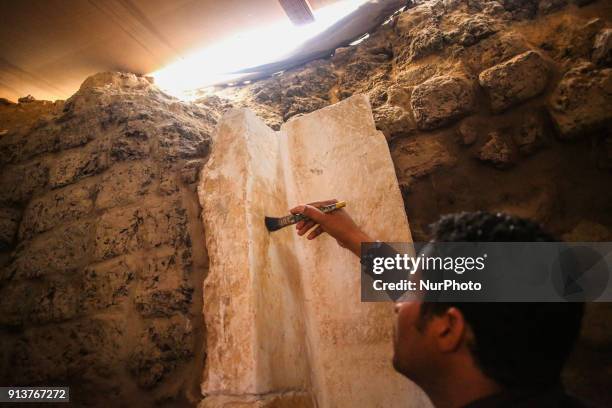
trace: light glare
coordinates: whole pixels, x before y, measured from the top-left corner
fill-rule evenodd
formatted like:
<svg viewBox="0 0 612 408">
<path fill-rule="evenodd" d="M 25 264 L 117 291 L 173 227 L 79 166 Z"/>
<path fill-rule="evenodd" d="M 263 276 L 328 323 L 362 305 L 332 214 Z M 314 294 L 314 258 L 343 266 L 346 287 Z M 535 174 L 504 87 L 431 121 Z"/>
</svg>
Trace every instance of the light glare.
<svg viewBox="0 0 612 408">
<path fill-rule="evenodd" d="M 304 42 L 322 32 L 341 19 L 354 11 L 368 0 L 344 0 L 313 12 L 316 21 L 307 25 L 295 26 L 286 18 L 276 23 L 251 31 L 238 33 L 211 46 L 199 50 L 151 74 L 155 79 L 157 85 L 168 93 L 181 99 L 191 99 L 193 95 L 193 90 L 218 83 L 237 79 L 242 75 L 231 75 L 227 73 L 280 60 Z"/>
</svg>

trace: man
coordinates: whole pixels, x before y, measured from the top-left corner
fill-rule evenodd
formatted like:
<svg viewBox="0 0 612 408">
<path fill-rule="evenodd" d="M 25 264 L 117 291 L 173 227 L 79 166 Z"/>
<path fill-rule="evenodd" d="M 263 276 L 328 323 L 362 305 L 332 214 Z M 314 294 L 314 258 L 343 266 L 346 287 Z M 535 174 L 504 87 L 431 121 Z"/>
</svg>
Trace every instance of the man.
<svg viewBox="0 0 612 408">
<path fill-rule="evenodd" d="M 396 320 L 393 364 L 396 370 L 422 387 L 437 408 L 532 407 L 584 407 L 583 403 L 565 393 L 561 385 L 560 374 L 578 336 L 584 309 L 584 303 L 435 303 L 411 301 L 395 303 Z M 508 215 L 477 212 L 445 216 L 433 226 L 433 241 L 457 242 L 486 241 L 510 242 L 554 241 L 553 237 L 547 234 L 535 223 Z M 336 201 L 332 200 L 297 206 L 290 211 L 295 214 L 303 214 L 310 219 L 296 224 L 297 234 L 311 240 L 325 232 L 335 238 L 341 246 L 360 256 L 361 243 L 374 241 L 358 227 L 345 210 L 324 214 L 316 208 Z"/>
</svg>

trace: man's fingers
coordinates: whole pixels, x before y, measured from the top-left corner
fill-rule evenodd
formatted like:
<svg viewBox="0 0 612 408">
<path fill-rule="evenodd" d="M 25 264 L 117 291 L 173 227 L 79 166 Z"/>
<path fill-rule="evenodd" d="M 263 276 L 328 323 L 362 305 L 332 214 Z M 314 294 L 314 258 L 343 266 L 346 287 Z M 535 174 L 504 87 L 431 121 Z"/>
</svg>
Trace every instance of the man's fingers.
<svg viewBox="0 0 612 408">
<path fill-rule="evenodd" d="M 303 235 L 315 225 L 315 222 L 309 220 L 304 223 L 304 225 L 298 231 L 298 235 L 302 236 Z"/>
<path fill-rule="evenodd" d="M 311 240 L 317 237 L 324 232 L 321 226 L 317 226 L 307 237 L 308 240 Z"/>
<path fill-rule="evenodd" d="M 293 214 L 302 214 L 304 210 L 305 205 L 300 205 L 295 207 L 289 210 Z"/>
<path fill-rule="evenodd" d="M 320 201 L 308 203 L 308 205 L 315 206 L 313 207 L 319 208 L 323 206 L 325 206 L 337 203 L 339 201 L 336 199 L 332 199 L 328 200 Z"/>
<path fill-rule="evenodd" d="M 303 214 L 306 206 L 310 206 L 314 207 L 319 208 L 323 206 L 330 205 L 338 202 L 338 200 L 336 199 L 330 199 L 332 200 L 327 200 L 308 203 L 307 205 L 299 205 L 289 210 L 293 214 Z"/>
<path fill-rule="evenodd" d="M 308 218 L 316 223 L 320 223 L 325 215 L 317 208 L 313 206 L 309 205 L 305 205 L 303 209 L 302 214 L 306 216 Z"/>
</svg>

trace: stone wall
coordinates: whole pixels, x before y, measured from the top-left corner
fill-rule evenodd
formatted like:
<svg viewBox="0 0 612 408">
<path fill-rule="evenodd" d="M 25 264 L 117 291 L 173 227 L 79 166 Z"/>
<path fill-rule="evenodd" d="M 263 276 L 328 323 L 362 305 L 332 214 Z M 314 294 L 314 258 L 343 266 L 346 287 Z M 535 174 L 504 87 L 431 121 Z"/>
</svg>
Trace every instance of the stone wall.
<svg viewBox="0 0 612 408">
<path fill-rule="evenodd" d="M 70 100 L 53 103 L 23 99 L 18 105 L 0 99 L 0 269 L 0 383 L 72 384 L 83 399 L 121 399 L 133 405 L 150 406 L 153 400 L 178 404 L 198 401 L 205 353 L 201 287 L 208 265 L 195 188 L 200 169 L 207 156 L 217 115 L 230 106 L 248 106 L 275 129 L 291 117 L 309 112 L 362 92 L 369 96 L 377 126 L 387 137 L 415 241 L 427 239 L 429 224 L 445 213 L 467 210 L 505 211 L 537 220 L 552 232 L 567 240 L 612 240 L 612 193 L 611 80 L 612 4 L 607 1 L 562 0 L 430 1 L 408 9 L 355 46 L 338 49 L 329 57 L 251 84 L 218 90 L 212 95 L 188 105 L 166 96 L 140 76 L 103 73 L 88 79 Z M 571 389 L 606 406 L 612 404 L 609 393 L 612 309 L 606 303 L 589 306 L 581 341 L 565 376 Z"/>
<path fill-rule="evenodd" d="M 33 101 L 1 106 L 3 135 L 0 141 L 0 183 L 2 268 L 0 278 L 0 340 L 2 352 L 0 379 L 1 384 L 71 384 L 76 402 L 83 403 L 110 395 L 108 401 L 122 400 L 126 405 L 150 406 L 152 402 L 166 399 L 200 401 L 199 380 L 203 364 L 202 282 L 207 268 L 207 263 L 195 187 L 200 169 L 208 155 L 217 114 L 205 108 L 185 105 L 159 92 L 147 79 L 129 74 L 100 74 L 87 79 L 77 93 L 65 102 L 52 103 Z"/>
</svg>

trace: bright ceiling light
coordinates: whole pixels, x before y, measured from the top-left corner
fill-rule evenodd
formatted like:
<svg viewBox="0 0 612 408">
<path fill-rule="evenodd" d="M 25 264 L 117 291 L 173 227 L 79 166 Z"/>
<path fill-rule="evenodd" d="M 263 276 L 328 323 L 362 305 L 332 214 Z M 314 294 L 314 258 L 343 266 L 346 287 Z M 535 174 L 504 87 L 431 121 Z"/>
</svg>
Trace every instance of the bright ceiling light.
<svg viewBox="0 0 612 408">
<path fill-rule="evenodd" d="M 159 87 L 172 95 L 182 99 L 192 99 L 193 90 L 218 83 L 237 79 L 240 75 L 231 75 L 227 73 L 276 61 L 281 59 L 304 42 L 322 32 L 347 15 L 354 11 L 368 0 L 343 0 L 313 12 L 316 21 L 307 25 L 297 26 L 293 24 L 287 19 L 251 31 L 239 33 L 213 45 L 199 50 L 151 74 Z"/>
</svg>

